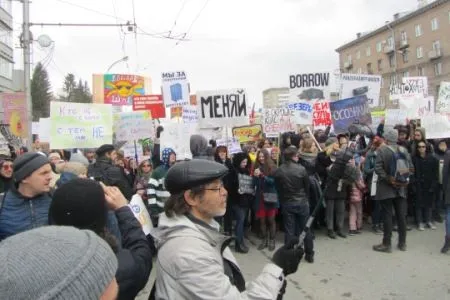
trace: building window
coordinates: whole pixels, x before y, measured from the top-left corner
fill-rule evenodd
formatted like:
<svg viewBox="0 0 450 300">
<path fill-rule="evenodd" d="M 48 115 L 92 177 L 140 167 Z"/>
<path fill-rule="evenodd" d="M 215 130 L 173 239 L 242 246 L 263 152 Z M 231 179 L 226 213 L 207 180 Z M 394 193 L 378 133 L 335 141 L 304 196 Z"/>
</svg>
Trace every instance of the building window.
<svg viewBox="0 0 450 300">
<path fill-rule="evenodd" d="M 423 67 L 418 67 L 418 76 L 425 76 L 425 68 Z"/>
<path fill-rule="evenodd" d="M 437 55 L 440 55 L 440 41 L 438 40 L 436 41 L 434 41 L 432 45 L 432 49 L 436 52 Z"/>
<path fill-rule="evenodd" d="M 387 44 L 389 47 L 393 47 L 394 45 L 394 40 L 392 36 L 390 36 L 389 38 L 388 36 L 387 43 Z"/>
<path fill-rule="evenodd" d="M 382 44 L 381 42 L 377 42 L 376 46 L 376 50 L 379 54 L 382 50 Z M 449 14 L 449 20 L 450 18 L 450 12 Z"/>
<path fill-rule="evenodd" d="M 371 63 L 367 63 L 367 73 L 369 74 L 373 74 L 372 65 Z"/>
<path fill-rule="evenodd" d="M 393 54 L 392 54 L 390 55 L 389 56 L 389 65 L 391 68 L 395 67 L 395 58 Z"/>
<path fill-rule="evenodd" d="M 371 54 L 371 49 L 369 45 L 366 49 L 366 55 L 368 58 Z"/>
<path fill-rule="evenodd" d="M 13 34 L 12 30 L 9 30 L 4 27 L 0 24 L 0 42 L 1 42 L 7 45 L 8 47 L 13 48 Z"/>
<path fill-rule="evenodd" d="M 418 60 L 419 59 L 423 57 L 423 48 L 421 47 L 417 47 L 416 52 Z"/>
<path fill-rule="evenodd" d="M 12 0 L 0 0 L 0 7 L 4 9 L 6 11 L 11 15 L 12 15 Z"/>
<path fill-rule="evenodd" d="M 356 54 L 356 59 L 360 59 L 361 54 L 359 49 Z"/>
<path fill-rule="evenodd" d="M 407 63 L 408 61 L 408 53 L 407 51 L 403 51 L 402 54 L 403 63 Z"/>
<path fill-rule="evenodd" d="M 12 79 L 13 67 L 13 63 L 1 57 L 0 58 L 0 75 L 9 79 Z"/>
<path fill-rule="evenodd" d="M 418 25 L 415 25 L 415 31 L 416 37 L 418 37 L 422 35 L 423 33 L 422 28 L 420 24 L 416 24 Z"/>
<path fill-rule="evenodd" d="M 409 71 L 404 71 L 406 72 L 403 72 L 402 76 L 403 78 L 408 77 L 409 77 Z"/>
<path fill-rule="evenodd" d="M 362 68 L 360 66 L 358 69 L 358 74 L 361 74 L 362 72 Z"/>
<path fill-rule="evenodd" d="M 392 85 L 396 85 L 397 81 L 397 76 L 398 75 L 394 74 L 390 76 L 390 83 L 391 87 Z"/>
<path fill-rule="evenodd" d="M 434 31 L 438 30 L 439 26 L 438 20 L 436 17 L 432 19 L 431 22 L 431 30 Z"/>
<path fill-rule="evenodd" d="M 401 34 L 401 41 L 405 41 L 406 43 L 407 39 L 407 33 L 404 31 L 402 31 Z"/>
<path fill-rule="evenodd" d="M 352 57 L 353 56 L 349 55 L 347 57 L 347 62 L 351 64 L 352 62 Z"/>
<path fill-rule="evenodd" d="M 442 64 L 440 61 L 439 63 L 435 63 L 434 66 L 435 75 L 438 76 L 440 76 L 442 73 Z"/>
<path fill-rule="evenodd" d="M 380 71 L 382 70 L 382 59 L 378 59 L 377 64 L 377 70 Z"/>
</svg>

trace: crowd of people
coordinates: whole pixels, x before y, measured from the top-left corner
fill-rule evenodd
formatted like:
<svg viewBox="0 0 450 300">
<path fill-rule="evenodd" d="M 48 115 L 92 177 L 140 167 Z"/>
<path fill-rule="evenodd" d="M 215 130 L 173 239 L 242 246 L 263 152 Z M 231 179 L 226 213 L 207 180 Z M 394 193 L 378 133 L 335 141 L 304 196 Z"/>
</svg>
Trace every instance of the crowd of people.
<svg viewBox="0 0 450 300">
<path fill-rule="evenodd" d="M 0 158 L 0 282 L 0 295 L 10 295 L 9 299 L 20 299 L 37 294 L 53 299 L 69 297 L 77 289 L 88 298 L 115 299 L 133 299 L 147 283 L 152 267 L 152 258 L 156 256 L 157 279 L 152 292 L 151 299 L 204 299 L 227 295 L 253 295 L 253 299 L 274 299 L 281 296 L 286 285 L 284 277 L 296 271 L 303 254 L 307 262 L 315 263 L 314 238 L 322 227 L 331 240 L 363 233 L 365 225 L 369 223 L 374 234 L 384 234 L 381 243 L 372 247 L 376 251 L 392 253 L 392 231 L 398 231 L 398 250 L 406 251 L 406 234 L 414 226 L 420 231 L 436 229 L 435 223 L 446 219 L 446 234 L 442 254 L 450 250 L 450 154 L 446 140 L 427 140 L 424 129 L 411 124 L 388 127 L 381 123 L 374 134 L 357 123 L 347 133 L 333 134 L 330 129 L 282 134 L 280 140 L 266 138 L 258 142 L 243 145 L 241 153 L 229 154 L 227 147 L 199 135 L 190 136 L 192 160 L 179 161 L 173 148 L 160 148 L 159 138 L 163 128 L 158 128 L 152 149 L 145 149 L 149 158 L 138 163 L 134 157 L 126 157 L 112 145 L 104 145 L 96 149 L 53 150 L 48 153 L 22 151 Z M 251 285 L 246 285 L 237 263 L 228 247 L 232 241 L 236 253 L 249 253 L 247 238 L 252 233 L 260 239 L 258 250 L 274 251 L 273 261 Z M 135 193 L 142 197 L 155 228 L 146 236 L 128 204 Z M 43 250 L 27 256 L 21 243 Z M 282 247 L 277 247 L 276 236 L 278 230 L 285 232 Z M 26 279 L 22 287 L 12 283 L 16 275 Z M 313 211 L 315 219 L 312 228 L 305 226 Z M 55 247 L 71 256 L 68 262 Z M 300 233 L 305 230 L 305 241 L 299 241 Z M 44 241 L 50 243 L 46 253 Z M 348 226 L 344 223 L 348 212 Z M 46 278 L 46 271 L 53 275 Z"/>
</svg>

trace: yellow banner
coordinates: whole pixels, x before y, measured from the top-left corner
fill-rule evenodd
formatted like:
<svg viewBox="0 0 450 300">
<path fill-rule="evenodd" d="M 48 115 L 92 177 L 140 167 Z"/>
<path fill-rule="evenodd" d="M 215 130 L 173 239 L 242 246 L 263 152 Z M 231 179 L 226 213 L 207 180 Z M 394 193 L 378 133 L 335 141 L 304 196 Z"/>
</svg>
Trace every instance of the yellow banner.
<svg viewBox="0 0 450 300">
<path fill-rule="evenodd" d="M 234 137 L 238 139 L 240 143 L 244 143 L 253 141 L 257 141 L 261 139 L 262 139 L 262 125 L 260 124 L 254 124 L 254 125 L 235 127 L 233 127 L 232 132 Z"/>
</svg>

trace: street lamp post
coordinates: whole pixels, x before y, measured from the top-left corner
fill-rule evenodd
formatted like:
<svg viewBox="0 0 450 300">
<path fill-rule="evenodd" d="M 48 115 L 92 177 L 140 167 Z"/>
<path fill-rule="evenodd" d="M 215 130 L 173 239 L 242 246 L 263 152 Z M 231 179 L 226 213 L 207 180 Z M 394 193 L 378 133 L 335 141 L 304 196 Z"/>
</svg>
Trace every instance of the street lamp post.
<svg viewBox="0 0 450 300">
<path fill-rule="evenodd" d="M 110 73 L 108 72 L 116 65 L 121 62 L 125 62 L 128 61 L 129 57 L 127 56 L 124 57 L 116 61 L 110 65 L 106 72 L 106 73 Z"/>
</svg>

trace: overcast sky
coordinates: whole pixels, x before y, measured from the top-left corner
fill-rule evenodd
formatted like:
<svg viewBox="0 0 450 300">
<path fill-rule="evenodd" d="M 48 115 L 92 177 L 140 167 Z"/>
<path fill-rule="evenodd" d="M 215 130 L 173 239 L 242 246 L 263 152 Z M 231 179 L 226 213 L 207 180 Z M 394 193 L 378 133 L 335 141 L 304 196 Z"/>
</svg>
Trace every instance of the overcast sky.
<svg viewBox="0 0 450 300">
<path fill-rule="evenodd" d="M 222 89 L 242 87 L 247 89 L 251 102 L 262 103 L 262 92 L 265 88 L 288 86 L 288 75 L 311 72 L 334 72 L 338 67 L 337 47 L 355 38 L 356 32 L 369 31 L 383 25 L 385 21 L 392 20 L 394 13 L 416 9 L 418 0 L 196 0 L 135 0 L 135 16 L 138 27 L 137 42 L 134 34 L 117 27 L 49 27 L 33 26 L 31 30 L 35 39 L 42 34 L 48 34 L 55 43 L 54 53 L 47 67 L 54 91 L 61 88 L 64 75 L 69 72 L 91 84 L 93 73 L 104 73 L 112 63 L 126 55 L 130 57 L 129 62 L 117 64 L 110 73 L 126 73 L 150 76 L 153 81 L 153 92 L 159 93 L 161 72 L 183 70 L 187 72 L 192 91 Z M 30 22 L 93 23 L 120 23 L 133 22 L 133 0 L 32 0 Z M 13 13 L 15 26 L 18 30 L 22 21 L 22 5 L 17 1 L 13 1 Z M 49 51 L 34 44 L 33 63 L 41 61 L 48 56 Z M 170 30 L 172 38 L 186 34 L 187 41 L 178 41 L 165 38 L 156 38 L 142 33 L 163 33 L 159 36 L 167 36 Z M 22 68 L 22 51 L 15 48 L 16 68 Z M 19 45 L 16 37 L 14 45 Z M 17 29 L 15 37 L 20 33 Z"/>
</svg>

